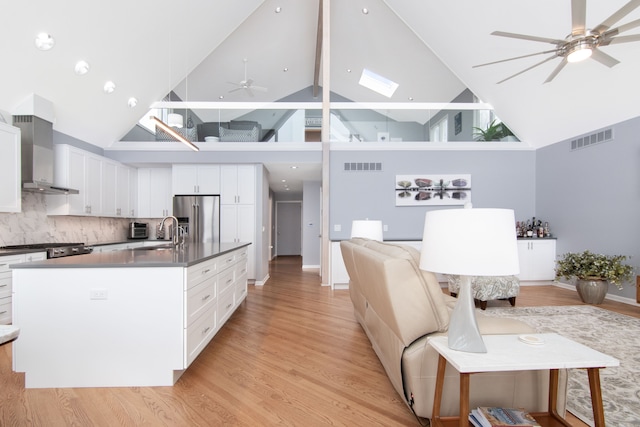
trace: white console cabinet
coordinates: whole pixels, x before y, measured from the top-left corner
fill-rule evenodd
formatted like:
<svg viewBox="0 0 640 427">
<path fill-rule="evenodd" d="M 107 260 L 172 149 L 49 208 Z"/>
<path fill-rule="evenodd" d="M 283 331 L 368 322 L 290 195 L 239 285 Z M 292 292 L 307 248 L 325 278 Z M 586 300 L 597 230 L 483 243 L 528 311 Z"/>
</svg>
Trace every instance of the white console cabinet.
<svg viewBox="0 0 640 427">
<path fill-rule="evenodd" d="M 518 239 L 518 252 L 520 263 L 520 270 L 519 279 L 525 281 L 542 281 L 553 280 L 555 277 L 556 239 Z"/>
</svg>

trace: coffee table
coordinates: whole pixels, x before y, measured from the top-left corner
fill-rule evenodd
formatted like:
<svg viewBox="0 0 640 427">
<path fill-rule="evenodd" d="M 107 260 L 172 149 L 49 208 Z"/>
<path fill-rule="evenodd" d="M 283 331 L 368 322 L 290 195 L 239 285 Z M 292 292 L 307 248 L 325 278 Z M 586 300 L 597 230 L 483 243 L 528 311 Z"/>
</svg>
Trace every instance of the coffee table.
<svg viewBox="0 0 640 427">
<path fill-rule="evenodd" d="M 541 340 L 543 344 L 527 344 L 519 339 L 523 334 L 483 335 L 487 353 L 472 353 L 453 350 L 448 347 L 446 335 L 429 339 L 429 343 L 439 354 L 439 358 L 433 412 L 431 422 L 433 426 L 452 426 L 467 427 L 471 425 L 468 419 L 469 409 L 469 392 L 470 376 L 475 373 L 505 371 L 550 370 L 549 395 L 549 412 L 531 413 L 542 426 L 571 426 L 557 413 L 558 369 L 584 368 L 588 372 L 595 427 L 605 427 L 599 372 L 600 368 L 619 366 L 619 360 L 554 333 L 547 334 L 524 334 L 533 340 Z M 441 417 L 440 412 L 446 364 L 448 361 L 460 374 L 460 417 Z"/>
</svg>

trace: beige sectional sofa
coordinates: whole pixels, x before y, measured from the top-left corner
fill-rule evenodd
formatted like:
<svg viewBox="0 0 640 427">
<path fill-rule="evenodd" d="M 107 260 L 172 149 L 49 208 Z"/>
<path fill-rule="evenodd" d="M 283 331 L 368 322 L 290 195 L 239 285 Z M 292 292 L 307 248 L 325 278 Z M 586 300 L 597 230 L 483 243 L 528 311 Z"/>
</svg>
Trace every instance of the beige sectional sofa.
<svg viewBox="0 0 640 427">
<path fill-rule="evenodd" d="M 407 404 L 419 417 L 431 418 L 435 388 L 438 353 L 427 343 L 432 336 L 446 335 L 450 314 L 457 299 L 443 293 L 434 274 L 420 270 L 418 266 L 420 254 L 415 248 L 358 238 L 341 242 L 341 249 L 347 271 L 350 277 L 349 290 L 356 318 L 363 328 L 395 389 Z M 487 373 L 474 375 L 471 379 L 470 392 L 470 405 L 523 407 L 530 411 L 547 411 L 549 371 L 524 371 L 520 372 Z M 483 334 L 530 333 L 534 331 L 525 323 L 512 319 L 490 317 L 476 310 L 479 327 Z M 457 415 L 459 404 L 459 374 L 447 364 L 441 415 Z M 566 393 L 566 375 L 561 372 L 558 405 L 559 412 L 564 414 Z"/>
</svg>

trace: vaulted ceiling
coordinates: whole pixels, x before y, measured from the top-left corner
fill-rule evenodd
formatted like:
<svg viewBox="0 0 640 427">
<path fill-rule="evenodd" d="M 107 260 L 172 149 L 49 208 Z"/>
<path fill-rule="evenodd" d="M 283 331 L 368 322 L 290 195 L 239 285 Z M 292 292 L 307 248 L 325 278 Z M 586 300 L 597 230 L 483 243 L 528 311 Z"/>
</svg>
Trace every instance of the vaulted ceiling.
<svg viewBox="0 0 640 427">
<path fill-rule="evenodd" d="M 32 92 L 53 102 L 56 116 L 54 129 L 100 147 L 108 147 L 128 132 L 152 104 L 173 89 L 186 101 L 234 101 L 276 101 L 313 85 L 314 79 L 318 17 L 318 0 L 180 0 L 114 0 L 106 2 L 34 0 L 9 2 L 2 6 L 3 23 L 0 27 L 0 49 L 3 59 L 0 69 L 0 111 L 10 114 Z M 496 30 L 563 40 L 571 30 L 571 0 L 540 0 L 532 3 L 507 0 L 408 1 L 404 0 L 332 0 L 331 5 L 331 91 L 354 101 L 390 101 L 356 84 L 363 66 L 400 83 L 390 102 L 449 102 L 467 87 L 491 106 L 524 142 L 533 147 L 540 147 L 640 115 L 637 77 L 640 73 L 640 42 L 606 46 L 601 49 L 621 62 L 611 69 L 594 60 L 567 65 L 552 82 L 543 83 L 561 59 L 557 58 L 503 83 L 495 83 L 536 63 L 548 55 L 525 58 L 476 69 L 473 65 L 551 49 L 550 44 L 490 35 Z M 587 0 L 586 25 L 591 29 L 624 5 L 628 0 Z M 269 91 L 250 97 L 243 91 L 229 93 L 233 82 L 243 80 L 246 57 L 249 77 Z M 42 31 L 52 34 L 57 44 L 46 53 L 35 48 L 34 38 Z M 92 67 L 86 75 L 75 76 L 74 65 L 82 58 Z M 102 89 L 107 79 L 116 83 L 116 90 L 107 96 Z M 624 18 L 620 24 L 640 19 L 640 7 Z M 138 99 L 136 108 L 126 106 L 130 96 Z M 637 28 L 628 34 L 640 34 Z"/>
</svg>

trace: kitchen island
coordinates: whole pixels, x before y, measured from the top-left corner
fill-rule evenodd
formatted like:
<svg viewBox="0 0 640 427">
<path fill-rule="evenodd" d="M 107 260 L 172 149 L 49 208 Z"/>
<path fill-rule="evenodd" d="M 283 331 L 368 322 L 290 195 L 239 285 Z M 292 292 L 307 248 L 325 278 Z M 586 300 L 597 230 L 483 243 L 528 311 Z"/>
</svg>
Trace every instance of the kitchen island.
<svg viewBox="0 0 640 427">
<path fill-rule="evenodd" d="M 175 248 L 171 245 L 89 254 L 14 265 L 13 276 L 14 325 L 20 328 L 20 336 L 13 344 L 13 369 L 17 372 L 25 372 L 25 388 L 152 386 L 172 386 L 247 296 L 247 243 L 224 243 L 220 244 L 186 244 L 184 248 Z"/>
</svg>

